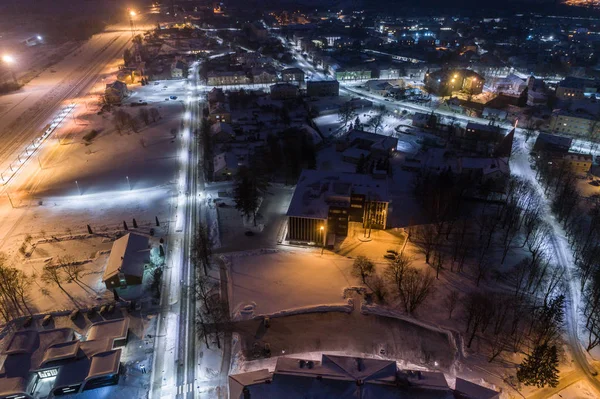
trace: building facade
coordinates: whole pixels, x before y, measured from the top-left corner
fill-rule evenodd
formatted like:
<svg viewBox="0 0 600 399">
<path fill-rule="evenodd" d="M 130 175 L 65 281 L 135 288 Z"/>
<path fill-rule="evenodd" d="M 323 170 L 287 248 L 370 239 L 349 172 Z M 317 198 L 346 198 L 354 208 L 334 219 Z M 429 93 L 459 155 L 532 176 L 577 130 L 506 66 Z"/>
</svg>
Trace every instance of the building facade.
<svg viewBox="0 0 600 399">
<path fill-rule="evenodd" d="M 311 97 L 332 96 L 339 96 L 339 82 L 336 80 L 326 80 L 322 81 L 307 81 L 307 95 Z"/>
<path fill-rule="evenodd" d="M 476 95 L 482 93 L 485 81 L 485 79 L 474 71 L 465 69 L 457 69 L 453 70 L 442 70 L 426 73 L 424 81 L 427 90 L 439 96 L 449 96 L 456 91 L 464 91 L 470 94 Z"/>
<path fill-rule="evenodd" d="M 304 170 L 300 177 L 287 213 L 288 219 L 288 240 L 296 242 L 310 242 L 324 245 L 328 236 L 342 237 L 347 235 L 349 222 L 360 222 L 365 228 L 386 229 L 389 209 L 389 203 L 388 184 L 387 180 L 377 180 L 368 175 L 344 173 L 334 173 L 309 170 Z"/>
</svg>

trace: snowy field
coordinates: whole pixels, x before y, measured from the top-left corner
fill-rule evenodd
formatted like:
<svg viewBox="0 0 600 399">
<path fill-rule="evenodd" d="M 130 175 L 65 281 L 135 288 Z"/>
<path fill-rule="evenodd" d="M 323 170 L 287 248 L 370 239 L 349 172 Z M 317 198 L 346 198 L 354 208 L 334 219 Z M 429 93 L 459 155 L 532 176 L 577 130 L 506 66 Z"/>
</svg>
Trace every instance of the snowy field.
<svg viewBox="0 0 600 399">
<path fill-rule="evenodd" d="M 120 133 L 115 127 L 112 113 L 96 114 L 99 108 L 94 100 L 103 84 L 98 84 L 93 88 L 87 101 L 80 103 L 72 114 L 24 165 L 6 187 L 6 193 L 0 200 L 0 250 L 7 255 L 9 265 L 19 265 L 29 275 L 40 275 L 44 265 L 59 256 L 69 255 L 78 260 L 86 260 L 84 282 L 89 288 L 72 283 L 65 283 L 65 289 L 71 293 L 75 302 L 55 286 L 35 280 L 35 291 L 45 295 L 31 295 L 32 308 L 39 311 L 71 308 L 77 303 L 81 305 L 96 304 L 108 298 L 102 286 L 101 279 L 108 255 L 92 256 L 95 252 L 109 250 L 112 243 L 99 240 L 75 240 L 41 245 L 26 259 L 19 249 L 30 235 L 33 242 L 45 238 L 87 233 L 88 224 L 95 234 L 104 235 L 122 229 L 124 220 L 131 229 L 135 218 L 141 234 L 149 234 L 152 227 L 157 235 L 168 235 L 171 208 L 176 206 L 177 184 L 176 175 L 187 155 L 180 152 L 179 130 L 184 107 L 182 101 L 167 101 L 157 99 L 144 108 L 157 108 L 161 118 L 147 125 L 138 117 L 139 107 L 123 106 L 119 108 L 138 120 L 138 132 L 124 129 Z M 147 102 L 151 96 L 144 92 L 154 90 L 152 86 L 133 86 L 134 93 L 129 101 L 135 101 L 141 91 Z M 184 95 L 184 81 L 169 82 L 175 93 Z M 88 136 L 94 129 L 98 133 L 93 137 Z M 159 219 L 161 226 L 155 226 L 155 218 Z"/>
<path fill-rule="evenodd" d="M 248 307 L 244 316 L 274 313 L 281 310 L 325 304 L 345 304 L 343 297 L 343 289 L 354 284 L 354 278 L 350 276 L 351 259 L 326 254 L 321 257 L 320 252 L 305 251 L 300 249 L 296 251 L 279 251 L 275 253 L 237 256 L 232 259 L 230 282 L 232 293 L 231 309 L 234 316 Z"/>
</svg>

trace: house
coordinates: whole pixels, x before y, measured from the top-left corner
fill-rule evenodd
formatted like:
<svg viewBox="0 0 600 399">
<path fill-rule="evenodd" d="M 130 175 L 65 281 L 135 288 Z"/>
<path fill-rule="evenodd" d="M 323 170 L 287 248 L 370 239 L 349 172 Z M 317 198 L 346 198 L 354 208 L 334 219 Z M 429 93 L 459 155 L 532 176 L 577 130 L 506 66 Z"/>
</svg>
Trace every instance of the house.
<svg viewBox="0 0 600 399">
<path fill-rule="evenodd" d="M 104 97 L 105 102 L 109 104 L 117 104 L 121 103 L 123 99 L 127 97 L 129 93 L 127 87 L 125 83 L 118 80 L 113 82 L 106 85 Z"/>
<path fill-rule="evenodd" d="M 494 79 L 491 86 L 496 92 L 513 94 L 514 95 L 520 95 L 527 87 L 525 80 L 513 74 L 510 74 L 504 78 Z"/>
<path fill-rule="evenodd" d="M 213 124 L 210 128 L 210 135 L 213 141 L 217 143 L 221 143 L 230 141 L 235 138 L 235 133 L 232 127 L 228 123 L 219 121 Z"/>
<path fill-rule="evenodd" d="M 552 113 L 549 124 L 551 133 L 554 133 L 570 135 L 577 137 L 599 137 L 600 133 L 600 118 L 596 115 L 584 108 L 578 108 L 574 110 L 561 109 L 556 110 Z"/>
<path fill-rule="evenodd" d="M 399 368 L 395 361 L 369 358 L 361 358 L 323 354 L 320 361 L 309 360 L 287 357 L 278 357 L 274 371 L 263 369 L 229 376 L 229 398 L 236 399 L 258 398 L 265 399 L 302 399 L 307 398 L 322 399 L 337 398 L 420 399 L 500 399 L 500 393 L 477 384 L 456 377 L 455 390 L 449 387 L 443 373 L 439 372 L 404 370 Z"/>
<path fill-rule="evenodd" d="M 393 137 L 368 132 L 357 129 L 352 129 L 346 134 L 345 141 L 350 147 L 354 147 L 370 151 L 371 156 L 379 158 L 387 158 L 397 149 L 398 139 Z"/>
<path fill-rule="evenodd" d="M 485 80 L 482 76 L 471 70 L 465 69 L 454 69 L 450 70 L 440 70 L 426 73 L 424 81 L 426 89 L 430 92 L 440 96 L 449 96 L 456 91 L 464 91 L 470 94 L 475 95 L 482 93 L 485 81 Z"/>
<path fill-rule="evenodd" d="M 341 81 L 367 80 L 372 78 L 372 72 L 369 68 L 361 66 L 351 67 L 347 68 L 339 69 L 335 71 L 335 76 L 336 80 Z"/>
<path fill-rule="evenodd" d="M 172 63 L 171 68 L 171 77 L 174 79 L 179 79 L 187 77 L 187 65 L 181 60 L 176 60 Z"/>
<path fill-rule="evenodd" d="M 226 98 L 223 89 L 218 88 L 214 87 L 211 91 L 209 91 L 207 95 L 207 99 L 209 103 L 224 103 L 226 102 Z"/>
<path fill-rule="evenodd" d="M 497 121 L 505 121 L 508 115 L 506 111 L 498 109 L 488 107 L 484 107 L 483 109 L 482 116 L 483 118 L 492 120 Z"/>
<path fill-rule="evenodd" d="M 460 174 L 478 182 L 487 182 L 498 183 L 498 186 L 503 186 L 505 179 L 510 176 L 510 170 L 507 159 L 499 158 L 488 158 L 466 157 L 462 157 L 458 159 Z"/>
<path fill-rule="evenodd" d="M 470 138 L 474 138 L 478 140 L 493 141 L 497 141 L 504 136 L 505 130 L 495 125 L 488 125 L 472 122 L 468 122 L 465 131 L 465 137 Z"/>
<path fill-rule="evenodd" d="M 571 138 L 554 135 L 546 133 L 540 133 L 537 138 L 532 150 L 532 154 L 551 153 L 568 153 L 572 143 L 573 139 Z"/>
<path fill-rule="evenodd" d="M 546 87 L 544 82 L 542 79 L 538 79 L 533 76 L 530 76 L 527 81 L 527 106 L 542 106 L 548 103 L 548 97 L 546 91 Z"/>
<path fill-rule="evenodd" d="M 264 68 L 252 68 L 251 74 L 252 76 L 252 82 L 256 84 L 271 84 L 277 82 L 277 76 L 275 72 L 271 70 Z"/>
<path fill-rule="evenodd" d="M 294 82 L 299 84 L 305 80 L 305 75 L 303 71 L 301 69 L 297 68 L 286 68 L 281 71 L 281 79 L 283 82 L 287 82 L 292 83 Z"/>
<path fill-rule="evenodd" d="M 600 82 L 590 79 L 579 78 L 571 76 L 559 82 L 556 91 L 556 97 L 561 100 L 580 100 L 594 98 L 598 95 L 600 88 Z"/>
<path fill-rule="evenodd" d="M 590 154 L 585 154 L 570 152 L 562 155 L 562 162 L 566 164 L 575 174 L 584 175 L 590 172 L 593 162 L 593 156 Z"/>
<path fill-rule="evenodd" d="M 292 99 L 298 97 L 298 86 L 294 84 L 285 82 L 287 83 L 278 83 L 274 85 L 270 86 L 270 93 L 271 99 L 275 100 L 279 100 Z"/>
<path fill-rule="evenodd" d="M 386 81 L 375 80 L 371 80 L 367 82 L 366 81 L 365 85 L 369 92 L 371 92 L 381 96 L 386 96 L 389 92 L 394 86 L 388 82 Z"/>
<path fill-rule="evenodd" d="M 416 127 L 427 128 L 434 128 L 437 124 L 437 116 L 433 113 L 427 113 L 415 112 L 412 119 L 412 125 Z"/>
<path fill-rule="evenodd" d="M 231 113 L 230 108 L 228 103 L 224 102 L 220 102 L 210 103 L 209 101 L 209 115 L 208 120 L 212 123 L 220 122 L 231 123 Z"/>
<path fill-rule="evenodd" d="M 307 81 L 307 95 L 310 97 L 333 96 L 339 96 L 339 82 L 336 80 L 324 80 L 320 81 Z"/>
<path fill-rule="evenodd" d="M 361 222 L 364 227 L 371 227 L 379 229 L 385 229 L 387 225 L 388 208 L 390 202 L 387 180 L 377 180 L 369 175 L 309 170 L 303 170 L 297 184 L 287 212 L 288 222 L 288 240 L 295 242 L 302 242 L 325 243 L 327 237 L 344 236 L 348 235 L 348 222 Z"/>
<path fill-rule="evenodd" d="M 150 251 L 149 238 L 135 233 L 129 233 L 124 236 L 116 240 L 113 244 L 106 268 L 102 280 L 108 290 L 116 288 L 124 288 L 128 286 L 142 284 L 143 276 L 146 264 L 150 261 Z"/>
<path fill-rule="evenodd" d="M 240 163 L 235 155 L 231 152 L 224 152 L 214 156 L 213 161 L 213 177 L 214 181 L 221 181 L 230 179 L 236 174 L 239 167 Z"/>
<path fill-rule="evenodd" d="M 55 397 L 79 393 L 118 383 L 122 347 L 127 343 L 129 327 L 129 318 L 102 321 L 91 325 L 84 339 L 77 338 L 74 330 L 70 328 L 58 328 L 40 331 L 34 330 L 20 330 L 13 333 L 2 353 L 4 361 L 0 370 L 0 399 L 31 399 L 50 396 Z"/>
<path fill-rule="evenodd" d="M 249 84 L 253 81 L 248 77 L 244 71 L 237 71 L 211 71 L 207 73 L 207 85 L 211 86 L 232 85 L 236 85 Z"/>
</svg>

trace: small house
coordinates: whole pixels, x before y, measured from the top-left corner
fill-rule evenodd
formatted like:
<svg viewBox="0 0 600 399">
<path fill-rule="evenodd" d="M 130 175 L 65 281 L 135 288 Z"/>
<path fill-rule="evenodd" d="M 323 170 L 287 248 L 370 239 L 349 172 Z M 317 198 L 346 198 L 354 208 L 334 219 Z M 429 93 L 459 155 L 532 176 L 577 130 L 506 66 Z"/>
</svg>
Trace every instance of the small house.
<svg viewBox="0 0 600 399">
<path fill-rule="evenodd" d="M 142 284 L 143 277 L 145 266 L 150 261 L 150 253 L 149 238 L 135 233 L 129 233 L 124 236 L 116 240 L 113 244 L 107 265 L 103 277 L 103 281 L 109 291 L 115 288 L 124 288 L 128 286 Z"/>
</svg>

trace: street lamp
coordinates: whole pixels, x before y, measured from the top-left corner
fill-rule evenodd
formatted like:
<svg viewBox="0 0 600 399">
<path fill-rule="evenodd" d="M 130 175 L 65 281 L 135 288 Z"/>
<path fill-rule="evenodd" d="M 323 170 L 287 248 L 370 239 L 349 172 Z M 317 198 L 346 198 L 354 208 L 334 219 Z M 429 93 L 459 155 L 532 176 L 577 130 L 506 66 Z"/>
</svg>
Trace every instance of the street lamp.
<svg viewBox="0 0 600 399">
<path fill-rule="evenodd" d="M 133 10 L 129 9 L 129 10 L 128 14 L 131 28 L 132 36 L 133 38 L 135 35 L 135 31 L 133 18 L 138 14 Z"/>
<path fill-rule="evenodd" d="M 15 63 L 15 59 L 12 55 L 6 54 L 2 56 L 2 60 L 7 66 L 11 73 L 13 79 L 15 83 L 18 83 L 17 78 L 15 72 L 13 68 L 13 64 Z"/>
<path fill-rule="evenodd" d="M 323 225 L 321 225 L 319 230 L 323 238 L 322 247 L 321 255 L 323 255 L 325 244 L 326 244 L 325 239 L 325 235 L 324 233 L 325 229 Z"/>
</svg>

